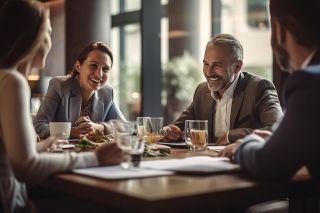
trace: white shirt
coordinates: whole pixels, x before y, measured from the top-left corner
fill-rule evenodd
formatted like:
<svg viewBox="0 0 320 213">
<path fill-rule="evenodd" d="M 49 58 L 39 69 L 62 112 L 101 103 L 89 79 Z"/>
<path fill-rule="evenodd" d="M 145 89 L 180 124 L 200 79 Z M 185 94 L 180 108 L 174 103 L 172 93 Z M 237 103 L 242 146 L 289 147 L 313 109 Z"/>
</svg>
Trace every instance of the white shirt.
<svg viewBox="0 0 320 213">
<path fill-rule="evenodd" d="M 232 103 L 234 91 L 238 81 L 239 73 L 234 81 L 224 93 L 221 99 L 218 98 L 214 92 L 210 92 L 212 97 L 216 102 L 215 125 L 215 137 L 219 137 L 225 134 L 229 131 L 230 127 L 230 119 Z"/>
<path fill-rule="evenodd" d="M 300 69 L 303 69 L 308 66 L 315 53 L 317 49 L 315 49 L 305 60 L 302 64 L 301 63 Z"/>
</svg>

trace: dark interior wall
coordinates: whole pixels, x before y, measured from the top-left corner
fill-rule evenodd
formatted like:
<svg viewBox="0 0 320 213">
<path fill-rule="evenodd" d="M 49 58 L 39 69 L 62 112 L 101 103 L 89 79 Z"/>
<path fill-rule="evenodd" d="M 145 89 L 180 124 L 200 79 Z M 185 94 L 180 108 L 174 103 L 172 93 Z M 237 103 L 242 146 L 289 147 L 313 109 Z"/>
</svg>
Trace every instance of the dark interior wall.
<svg viewBox="0 0 320 213">
<path fill-rule="evenodd" d="M 2 7 L 3 3 L 7 0 L 0 0 L 0 7 Z"/>
<path fill-rule="evenodd" d="M 110 35 L 111 31 L 110 29 L 111 25 L 110 8 L 110 0 L 65 0 L 66 22 L 66 66 L 67 70 L 71 69 L 80 50 L 90 42 L 95 41 L 100 41 L 104 42 L 109 45 Z"/>
</svg>

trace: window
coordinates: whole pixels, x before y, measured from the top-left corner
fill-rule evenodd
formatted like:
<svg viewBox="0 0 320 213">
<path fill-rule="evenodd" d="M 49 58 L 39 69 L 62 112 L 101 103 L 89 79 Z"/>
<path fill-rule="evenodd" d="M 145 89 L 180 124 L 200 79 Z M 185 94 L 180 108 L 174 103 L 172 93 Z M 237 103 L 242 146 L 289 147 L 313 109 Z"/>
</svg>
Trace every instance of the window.
<svg viewBox="0 0 320 213">
<path fill-rule="evenodd" d="M 248 0 L 247 5 L 247 22 L 250 27 L 254 28 L 263 29 L 268 28 L 270 27 L 269 20 L 267 4 L 267 1 L 265 0 Z"/>
<path fill-rule="evenodd" d="M 161 31 L 159 35 L 161 42 L 161 66 L 163 82 L 162 98 L 163 114 L 166 125 L 176 119 L 190 102 L 197 84 L 204 80 L 202 72 L 202 60 L 207 42 L 213 33 L 228 33 L 233 35 L 242 43 L 244 50 L 244 70 L 267 78 L 272 80 L 272 53 L 270 43 L 271 34 L 268 21 L 267 0 L 203 0 L 199 1 L 193 0 L 160 0 L 162 5 L 161 12 Z M 141 70 L 143 66 L 141 63 L 142 49 L 140 16 L 142 0 L 111 0 L 112 10 L 112 29 L 111 44 L 115 57 L 115 61 L 110 82 L 115 89 L 115 99 L 127 119 L 134 120 L 141 112 Z"/>
<path fill-rule="evenodd" d="M 225 33 L 229 33 L 235 36 L 240 41 L 243 46 L 244 52 L 244 61 L 243 70 L 266 78 L 272 81 L 272 51 L 270 43 L 271 35 L 271 31 L 269 27 L 268 11 L 267 10 L 268 0 L 221 0 L 221 32 Z"/>
<path fill-rule="evenodd" d="M 140 0 L 112 0 L 111 3 L 112 13 L 117 16 L 117 25 L 112 27 L 111 36 L 111 45 L 114 55 L 114 65 L 110 81 L 115 90 L 115 100 L 125 117 L 129 120 L 135 120 L 139 114 L 141 109 L 140 85 L 141 65 L 141 39 L 140 24 L 137 19 L 135 23 L 126 21 L 128 16 L 128 11 L 133 12 L 140 9 Z"/>
</svg>

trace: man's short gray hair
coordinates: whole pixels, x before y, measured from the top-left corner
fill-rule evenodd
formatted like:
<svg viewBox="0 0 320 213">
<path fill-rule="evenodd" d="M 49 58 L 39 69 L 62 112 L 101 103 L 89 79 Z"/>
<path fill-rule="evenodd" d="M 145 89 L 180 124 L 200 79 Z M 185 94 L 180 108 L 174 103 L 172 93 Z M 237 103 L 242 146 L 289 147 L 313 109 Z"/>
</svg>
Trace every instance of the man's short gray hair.
<svg viewBox="0 0 320 213">
<path fill-rule="evenodd" d="M 243 60 L 243 48 L 240 42 L 233 36 L 229 34 L 219 34 L 211 38 L 207 45 L 210 44 L 214 45 L 215 46 L 223 46 L 229 48 L 235 60 Z"/>
</svg>

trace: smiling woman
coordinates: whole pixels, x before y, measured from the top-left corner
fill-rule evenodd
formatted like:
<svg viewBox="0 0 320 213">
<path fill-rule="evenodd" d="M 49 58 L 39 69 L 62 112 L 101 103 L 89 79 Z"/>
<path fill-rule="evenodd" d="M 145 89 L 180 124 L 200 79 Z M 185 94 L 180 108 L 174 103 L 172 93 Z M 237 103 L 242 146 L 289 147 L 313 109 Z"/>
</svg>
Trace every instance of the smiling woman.
<svg viewBox="0 0 320 213">
<path fill-rule="evenodd" d="M 57 77 L 51 80 L 46 96 L 35 118 L 34 123 L 36 130 L 40 137 L 45 138 L 49 136 L 49 131 L 48 124 L 52 121 L 58 121 L 63 122 L 68 121 L 72 123 L 71 138 L 79 138 L 79 134 L 87 134 L 97 130 L 104 131 L 107 135 L 109 132 L 109 126 L 106 122 L 112 119 L 120 119 L 125 120 L 122 114 L 113 100 L 113 89 L 107 82 L 111 73 L 113 61 L 113 54 L 109 47 L 100 42 L 94 42 L 87 45 L 80 53 L 76 61 L 71 74 L 61 77 Z"/>
</svg>

